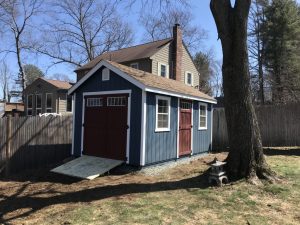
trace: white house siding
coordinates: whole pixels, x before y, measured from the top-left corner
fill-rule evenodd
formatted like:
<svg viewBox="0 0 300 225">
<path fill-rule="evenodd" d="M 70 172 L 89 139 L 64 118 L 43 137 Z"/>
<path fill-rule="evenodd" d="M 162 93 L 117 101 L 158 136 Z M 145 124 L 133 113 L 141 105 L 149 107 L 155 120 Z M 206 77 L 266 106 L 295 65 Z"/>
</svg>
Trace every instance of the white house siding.
<svg viewBox="0 0 300 225">
<path fill-rule="evenodd" d="M 188 71 L 192 73 L 193 73 L 193 86 L 198 86 L 199 84 L 199 77 L 198 72 L 187 50 L 184 46 L 183 48 L 182 65 L 182 74 L 181 79 L 184 83 L 185 81 L 185 72 Z"/>
<path fill-rule="evenodd" d="M 170 43 L 169 43 L 165 46 L 155 54 L 151 57 L 152 61 L 152 73 L 154 74 L 158 74 L 158 63 L 163 63 L 169 65 L 169 76 L 171 71 L 172 71 L 170 67 L 171 67 L 171 50 Z"/>
<path fill-rule="evenodd" d="M 66 97 L 66 93 L 59 93 L 58 96 L 59 96 L 58 101 L 58 113 L 66 113 L 66 108 L 67 104 L 66 106 L 67 102 Z"/>
<path fill-rule="evenodd" d="M 171 43 L 169 43 L 165 46 L 159 51 L 151 57 L 152 61 L 152 73 L 154 74 L 158 74 L 158 62 L 163 63 L 169 65 L 169 75 L 171 78 L 172 66 L 172 47 Z M 186 48 L 184 46 L 183 49 L 182 64 L 181 81 L 185 83 L 185 72 L 188 71 L 192 73 L 193 73 L 193 86 L 195 86 L 199 85 L 199 77 L 198 72 Z"/>
</svg>

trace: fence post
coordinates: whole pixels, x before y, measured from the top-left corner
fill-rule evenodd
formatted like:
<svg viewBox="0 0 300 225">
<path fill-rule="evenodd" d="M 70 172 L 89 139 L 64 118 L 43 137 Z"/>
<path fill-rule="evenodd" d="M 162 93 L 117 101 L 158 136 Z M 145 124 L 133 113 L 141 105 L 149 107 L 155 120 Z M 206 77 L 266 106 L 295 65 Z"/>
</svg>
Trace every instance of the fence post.
<svg viewBox="0 0 300 225">
<path fill-rule="evenodd" d="M 6 162 L 5 171 L 5 175 L 8 176 L 10 171 L 10 161 L 11 145 L 12 127 L 11 122 L 12 124 L 12 119 L 11 115 L 9 115 L 7 116 L 6 131 Z"/>
</svg>

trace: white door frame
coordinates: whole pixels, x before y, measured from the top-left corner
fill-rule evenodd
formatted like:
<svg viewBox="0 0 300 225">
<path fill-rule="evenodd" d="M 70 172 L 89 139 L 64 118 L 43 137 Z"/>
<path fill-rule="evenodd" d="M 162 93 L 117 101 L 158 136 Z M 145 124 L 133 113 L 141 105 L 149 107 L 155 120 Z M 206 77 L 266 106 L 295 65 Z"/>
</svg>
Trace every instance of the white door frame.
<svg viewBox="0 0 300 225">
<path fill-rule="evenodd" d="M 131 96 L 132 90 L 115 90 L 113 91 L 109 91 L 91 92 L 83 92 L 82 96 L 83 100 L 82 111 L 82 120 L 81 139 L 81 156 L 84 146 L 83 147 L 84 135 L 84 129 L 85 111 L 85 98 L 86 96 L 101 95 L 120 94 L 128 94 L 128 98 L 127 115 L 127 124 L 129 128 L 127 129 L 127 133 L 126 152 L 126 163 L 129 164 L 129 157 L 130 139 L 130 127 L 131 109 Z"/>
</svg>

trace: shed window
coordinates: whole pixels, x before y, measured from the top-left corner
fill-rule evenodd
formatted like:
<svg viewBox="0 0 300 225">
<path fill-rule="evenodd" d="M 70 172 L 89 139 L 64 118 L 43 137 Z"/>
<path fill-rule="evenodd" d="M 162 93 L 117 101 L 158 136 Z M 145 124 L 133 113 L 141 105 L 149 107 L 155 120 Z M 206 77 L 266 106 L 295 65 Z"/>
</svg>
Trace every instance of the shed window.
<svg viewBox="0 0 300 225">
<path fill-rule="evenodd" d="M 88 98 L 87 101 L 87 107 L 99 107 L 103 106 L 103 99 L 101 98 Z"/>
<path fill-rule="evenodd" d="M 185 75 L 185 83 L 188 85 L 192 86 L 193 84 L 193 74 L 190 72 L 186 72 Z"/>
<path fill-rule="evenodd" d="M 158 63 L 158 75 L 160 75 L 160 76 L 168 78 L 169 76 L 169 70 L 168 65 L 162 63 Z"/>
<path fill-rule="evenodd" d="M 104 68 L 102 71 L 102 81 L 106 81 L 110 80 L 110 72 L 108 68 Z"/>
<path fill-rule="evenodd" d="M 199 128 L 200 130 L 207 129 L 207 104 L 201 103 L 199 103 Z"/>
<path fill-rule="evenodd" d="M 170 131 L 170 98 L 168 97 L 157 96 L 156 99 L 156 127 L 155 131 L 157 132 L 162 131 Z"/>
<path fill-rule="evenodd" d="M 132 63 L 131 62 L 130 67 L 137 69 L 139 69 L 139 64 L 137 63 Z"/>
<path fill-rule="evenodd" d="M 32 116 L 32 112 L 33 102 L 33 95 L 28 95 L 27 98 L 27 114 L 28 116 Z"/>
<path fill-rule="evenodd" d="M 107 106 L 126 106 L 126 97 L 108 97 L 107 100 Z"/>
<path fill-rule="evenodd" d="M 46 93 L 46 113 L 52 113 L 52 93 Z"/>
<path fill-rule="evenodd" d="M 42 95 L 41 94 L 37 94 L 36 97 L 36 115 L 38 115 L 42 113 Z"/>
<path fill-rule="evenodd" d="M 66 111 L 68 112 L 72 112 L 72 96 L 71 96 L 67 94 L 67 98 L 66 96 L 67 100 Z"/>
</svg>

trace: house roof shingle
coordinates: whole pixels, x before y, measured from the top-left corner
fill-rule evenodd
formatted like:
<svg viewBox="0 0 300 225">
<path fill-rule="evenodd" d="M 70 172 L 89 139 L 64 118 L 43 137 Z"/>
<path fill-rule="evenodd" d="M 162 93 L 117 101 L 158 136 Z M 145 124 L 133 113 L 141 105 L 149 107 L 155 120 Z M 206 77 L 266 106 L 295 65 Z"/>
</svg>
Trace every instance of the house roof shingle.
<svg viewBox="0 0 300 225">
<path fill-rule="evenodd" d="M 75 70 L 76 71 L 87 70 L 91 69 L 95 66 L 102 60 L 108 60 L 116 62 L 124 62 L 131 61 L 139 59 L 148 58 L 155 54 L 158 51 L 165 45 L 170 42 L 173 38 L 169 38 L 161 40 L 160 40 L 143 44 L 117 50 L 113 51 L 106 52 L 100 55 L 88 63 L 81 67 Z"/>
<path fill-rule="evenodd" d="M 146 72 L 126 66 L 115 62 L 109 61 L 105 61 L 107 62 L 120 70 L 146 86 L 159 89 L 177 93 L 184 94 L 215 102 L 216 100 L 212 97 L 192 87 L 188 86 L 182 82 L 167 78 L 162 77 L 151 73 Z"/>
<path fill-rule="evenodd" d="M 54 80 L 42 78 L 45 81 L 51 84 L 59 89 L 63 89 L 67 90 L 71 88 L 72 86 L 72 84 L 71 83 L 66 81 Z"/>
</svg>

